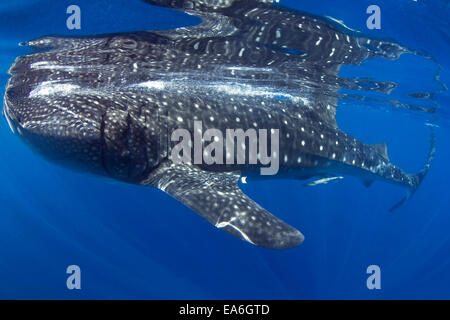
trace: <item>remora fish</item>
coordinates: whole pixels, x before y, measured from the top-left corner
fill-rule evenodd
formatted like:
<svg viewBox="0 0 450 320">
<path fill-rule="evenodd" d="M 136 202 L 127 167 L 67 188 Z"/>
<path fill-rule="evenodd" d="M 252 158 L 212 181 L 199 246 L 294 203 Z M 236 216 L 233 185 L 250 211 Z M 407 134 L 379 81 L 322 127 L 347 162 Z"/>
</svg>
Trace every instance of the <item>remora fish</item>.
<svg viewBox="0 0 450 320">
<path fill-rule="evenodd" d="M 256 176 L 261 165 L 239 164 L 233 165 L 174 163 L 171 159 L 171 132 L 181 127 L 193 133 L 194 121 L 202 121 L 203 129 L 216 128 L 224 132 L 228 128 L 262 128 L 279 130 L 279 154 L 272 154 L 279 162 L 279 173 L 276 177 L 303 179 L 349 174 L 357 176 L 368 182 L 380 179 L 416 190 L 430 167 L 434 151 L 434 142 L 425 168 L 417 175 L 407 174 L 389 161 L 385 144 L 373 145 L 365 144 L 339 129 L 335 119 L 337 92 L 345 84 L 337 75 L 342 64 L 359 65 L 362 60 L 375 57 L 394 60 L 407 50 L 396 44 L 347 34 L 330 21 L 274 5 L 268 1 L 246 0 L 156 0 L 147 2 L 185 11 L 202 19 L 200 25 L 167 31 L 123 33 L 79 38 L 46 37 L 25 43 L 39 51 L 17 59 L 11 69 L 4 101 L 4 113 L 13 131 L 19 133 L 25 141 L 48 158 L 62 164 L 128 182 L 159 188 L 195 211 L 215 226 L 251 243 L 270 248 L 288 248 L 300 244 L 304 238 L 300 232 L 272 215 L 245 195 L 238 186 L 240 176 Z M 381 82 L 375 89 L 384 90 Z M 249 148 L 247 139 L 244 148 Z"/>
</svg>

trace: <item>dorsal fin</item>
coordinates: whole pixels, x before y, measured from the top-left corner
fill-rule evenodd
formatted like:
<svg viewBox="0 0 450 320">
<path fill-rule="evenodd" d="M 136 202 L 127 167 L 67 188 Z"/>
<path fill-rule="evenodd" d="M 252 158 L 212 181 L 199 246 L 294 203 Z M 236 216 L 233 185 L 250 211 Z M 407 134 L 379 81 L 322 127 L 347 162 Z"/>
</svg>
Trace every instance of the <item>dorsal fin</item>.
<svg viewBox="0 0 450 320">
<path fill-rule="evenodd" d="M 377 144 L 373 144 L 373 146 L 376 150 L 385 160 L 389 161 L 389 158 L 387 152 L 387 144 L 385 143 L 381 143 Z"/>
</svg>

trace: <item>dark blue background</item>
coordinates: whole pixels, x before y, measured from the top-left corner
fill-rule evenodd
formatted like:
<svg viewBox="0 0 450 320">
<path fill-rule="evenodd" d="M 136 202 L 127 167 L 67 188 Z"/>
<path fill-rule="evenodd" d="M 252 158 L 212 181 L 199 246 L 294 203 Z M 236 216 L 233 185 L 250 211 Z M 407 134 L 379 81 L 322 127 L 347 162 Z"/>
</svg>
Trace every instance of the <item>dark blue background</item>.
<svg viewBox="0 0 450 320">
<path fill-rule="evenodd" d="M 266 299 L 329 298 L 450 298 L 450 194 L 449 189 L 450 165 L 449 96 L 447 92 L 437 97 L 440 103 L 437 154 L 431 171 L 413 199 L 393 214 L 388 212 L 389 207 L 403 196 L 405 190 L 380 182 L 367 189 L 355 178 L 346 178 L 343 183 L 307 188 L 297 181 L 262 181 L 242 186 L 246 193 L 270 211 L 301 230 L 307 238 L 300 247 L 284 251 L 274 251 L 252 246 L 217 230 L 187 208 L 156 189 L 126 185 L 72 172 L 48 163 L 33 153 L 11 133 L 5 120 L 0 121 L 0 298 L 144 298 L 217 299 L 262 298 Z M 26 48 L 19 48 L 16 43 L 49 34 L 76 35 L 167 28 L 196 23 L 197 19 L 168 9 L 153 7 L 136 0 L 93 1 L 15 0 L 0 3 L 0 81 L 5 84 L 8 78 L 6 72 L 17 56 L 28 52 Z M 282 5 L 343 20 L 348 26 L 375 36 L 392 38 L 412 48 L 424 50 L 435 56 L 444 67 L 442 80 L 449 84 L 450 12 L 448 1 L 347 1 L 309 1 L 281 0 Z M 338 110 L 337 116 L 340 127 L 367 143 L 388 142 L 390 159 L 410 172 L 418 172 L 425 162 L 429 140 L 424 118 L 400 111 L 345 105 Z M 388 68 L 378 72 L 383 78 L 409 81 L 417 86 L 430 81 L 408 71 L 396 72 Z M 73 263 L 82 268 L 82 291 L 69 291 L 66 287 L 66 267 Z M 71 31 L 66 28 L 66 7 L 77 3 L 82 9 L 82 31 Z M 366 8 L 373 3 L 382 8 L 382 30 L 366 30 Z M 382 274 L 381 291 L 371 291 L 366 288 L 366 267 L 372 264 L 380 265 Z"/>
</svg>

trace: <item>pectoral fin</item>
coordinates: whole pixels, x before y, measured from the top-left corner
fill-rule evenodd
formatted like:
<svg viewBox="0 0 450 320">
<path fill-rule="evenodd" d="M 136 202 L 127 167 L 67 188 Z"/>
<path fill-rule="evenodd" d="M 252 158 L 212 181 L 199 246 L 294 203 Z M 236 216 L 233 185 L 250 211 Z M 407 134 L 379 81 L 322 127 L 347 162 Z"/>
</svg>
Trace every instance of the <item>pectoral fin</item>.
<svg viewBox="0 0 450 320">
<path fill-rule="evenodd" d="M 148 180 L 142 182 L 142 184 L 155 186 L 170 195 L 198 213 L 216 227 L 220 228 L 237 237 L 259 246 L 276 249 L 289 248 L 300 244 L 304 238 L 300 232 L 272 215 L 252 200 L 239 189 L 238 182 L 240 174 L 236 172 L 227 173 L 221 172 L 213 172 L 202 170 L 195 166 L 184 164 L 176 164 L 165 162 L 151 174 Z"/>
</svg>

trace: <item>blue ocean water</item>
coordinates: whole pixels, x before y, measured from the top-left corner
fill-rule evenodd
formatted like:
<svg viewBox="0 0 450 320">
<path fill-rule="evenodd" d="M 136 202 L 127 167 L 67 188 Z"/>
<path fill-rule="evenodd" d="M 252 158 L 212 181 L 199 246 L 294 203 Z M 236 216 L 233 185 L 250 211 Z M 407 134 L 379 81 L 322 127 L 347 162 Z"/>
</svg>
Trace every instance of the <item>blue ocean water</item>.
<svg viewBox="0 0 450 320">
<path fill-rule="evenodd" d="M 438 125 L 436 158 L 427 177 L 413 198 L 394 213 L 388 209 L 404 195 L 404 189 L 380 182 L 367 189 L 356 178 L 346 177 L 342 183 L 306 188 L 301 182 L 287 180 L 259 181 L 241 186 L 248 195 L 267 209 L 303 232 L 306 238 L 301 246 L 281 252 L 252 246 L 215 229 L 193 212 L 158 190 L 112 182 L 105 179 L 73 172 L 49 163 L 33 152 L 11 133 L 6 120 L 0 121 L 0 136 L 3 143 L 0 154 L 0 298 L 122 299 L 349 299 L 450 298 L 450 193 L 448 189 L 450 174 L 450 128 L 450 94 L 444 91 L 434 97 L 440 106 L 433 121 Z M 16 57 L 30 52 L 17 43 L 45 35 L 85 35 L 139 30 L 166 29 L 198 23 L 197 18 L 167 9 L 151 6 L 137 0 L 94 1 L 70 0 L 17 0 L 0 3 L 0 81 L 6 85 L 8 69 Z M 424 51 L 435 57 L 442 67 L 441 81 L 450 85 L 450 3 L 444 0 L 428 1 L 417 0 L 387 1 L 308 1 L 280 0 L 281 5 L 323 16 L 329 16 L 344 21 L 347 26 L 376 37 L 393 39 L 408 47 Z M 341 128 L 367 143 L 387 142 L 391 161 L 410 172 L 418 172 L 425 163 L 429 144 L 429 118 L 397 108 L 371 106 L 362 107 L 356 102 L 340 102 L 336 119 Z M 371 75 L 421 88 L 429 84 L 437 64 L 418 65 L 412 58 L 402 69 L 386 68 Z M 73 31 L 66 28 L 66 8 L 73 3 L 82 9 L 82 29 Z M 368 30 L 366 8 L 375 3 L 382 9 L 382 30 Z M 74 264 L 80 266 L 82 273 L 82 290 L 68 290 L 66 268 Z M 381 290 L 367 290 L 368 265 L 379 265 L 381 270 Z M 341 70 L 351 75 L 352 68 Z"/>
</svg>

